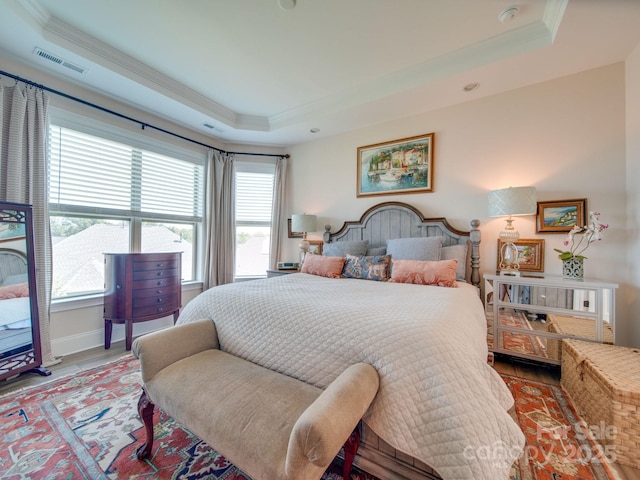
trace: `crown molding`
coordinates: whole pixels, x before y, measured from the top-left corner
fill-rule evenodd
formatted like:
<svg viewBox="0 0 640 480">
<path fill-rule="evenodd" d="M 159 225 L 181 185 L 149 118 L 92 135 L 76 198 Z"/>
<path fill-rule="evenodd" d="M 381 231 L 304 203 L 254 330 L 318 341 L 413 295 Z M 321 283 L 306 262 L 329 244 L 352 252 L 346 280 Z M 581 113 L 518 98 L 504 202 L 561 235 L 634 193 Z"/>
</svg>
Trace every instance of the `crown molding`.
<svg viewBox="0 0 640 480">
<path fill-rule="evenodd" d="M 20 10 L 23 17 L 29 17 L 32 25 L 37 24 L 46 40 L 116 73 L 123 77 L 200 113 L 206 118 L 219 122 L 229 128 L 241 130 L 268 132 L 374 101 L 395 94 L 413 89 L 459 73 L 553 44 L 569 0 L 547 0 L 542 20 L 518 28 L 430 60 L 347 89 L 319 100 L 268 117 L 238 113 L 187 87 L 168 76 L 51 15 L 37 0 L 9 0 Z"/>
</svg>

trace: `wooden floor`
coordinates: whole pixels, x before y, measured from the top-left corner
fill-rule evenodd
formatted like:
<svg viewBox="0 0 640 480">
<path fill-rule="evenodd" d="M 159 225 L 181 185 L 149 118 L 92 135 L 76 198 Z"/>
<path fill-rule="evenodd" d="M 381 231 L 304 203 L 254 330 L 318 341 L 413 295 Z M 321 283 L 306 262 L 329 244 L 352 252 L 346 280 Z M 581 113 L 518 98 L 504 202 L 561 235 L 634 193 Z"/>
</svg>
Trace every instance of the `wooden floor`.
<svg viewBox="0 0 640 480">
<path fill-rule="evenodd" d="M 60 363 L 49 368 L 53 374 L 45 377 L 33 374 L 24 375 L 10 381 L 0 382 L 0 395 L 27 387 L 32 386 L 71 374 L 118 359 L 131 353 L 125 351 L 124 341 L 113 343 L 110 350 L 99 347 L 79 353 L 66 356 Z M 560 372 L 558 367 L 547 367 L 529 364 L 517 361 L 511 361 L 507 358 L 501 358 L 496 360 L 494 367 L 498 372 L 508 374 L 546 383 L 560 384 Z M 621 465 L 615 464 L 620 480 L 640 480 L 640 470 Z"/>
</svg>

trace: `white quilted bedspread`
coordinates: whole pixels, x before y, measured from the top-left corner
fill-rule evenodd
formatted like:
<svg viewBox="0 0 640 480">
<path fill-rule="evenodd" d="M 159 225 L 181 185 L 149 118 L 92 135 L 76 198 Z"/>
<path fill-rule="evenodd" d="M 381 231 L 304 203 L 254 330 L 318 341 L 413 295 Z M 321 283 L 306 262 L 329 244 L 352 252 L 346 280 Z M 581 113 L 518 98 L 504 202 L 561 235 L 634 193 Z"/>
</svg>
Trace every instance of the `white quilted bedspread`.
<svg viewBox="0 0 640 480">
<path fill-rule="evenodd" d="M 222 350 L 322 388 L 326 386 L 348 366 L 356 362 L 365 362 L 375 366 L 380 376 L 380 389 L 364 421 L 389 444 L 433 467 L 445 479 L 508 479 L 511 462 L 519 455 L 524 443 L 523 434 L 507 412 L 513 403 L 513 398 L 498 374 L 487 364 L 486 325 L 482 306 L 476 288 L 462 283 L 456 288 L 401 284 L 350 279 L 328 279 L 303 273 L 214 287 L 187 304 L 179 318 L 178 324 L 209 317 L 215 321 Z"/>
</svg>

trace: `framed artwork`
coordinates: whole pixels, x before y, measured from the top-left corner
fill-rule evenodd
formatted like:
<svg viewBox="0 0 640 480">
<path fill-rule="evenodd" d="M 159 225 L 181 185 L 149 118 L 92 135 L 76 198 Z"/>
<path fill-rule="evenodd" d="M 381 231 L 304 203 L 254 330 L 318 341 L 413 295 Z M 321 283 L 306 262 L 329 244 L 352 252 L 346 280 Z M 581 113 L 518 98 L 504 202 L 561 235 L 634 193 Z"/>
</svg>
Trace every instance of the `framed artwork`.
<svg viewBox="0 0 640 480">
<path fill-rule="evenodd" d="M 402 194 L 429 192 L 433 191 L 433 152 L 434 132 L 423 135 L 370 145 L 358 147 L 357 152 L 357 197 L 377 195 Z"/>
<path fill-rule="evenodd" d="M 542 233 L 564 233 L 568 232 L 575 226 L 584 227 L 587 222 L 586 198 L 569 200 L 537 202 L 537 232 Z"/>
<path fill-rule="evenodd" d="M 308 240 L 310 245 L 308 251 L 313 254 L 320 255 L 322 255 L 323 247 L 323 241 L 319 240 Z"/>
<path fill-rule="evenodd" d="M 303 233 L 301 232 L 292 232 L 291 227 L 291 218 L 287 219 L 287 224 L 288 238 L 303 238 Z"/>
<path fill-rule="evenodd" d="M 537 272 L 544 272 L 544 239 L 520 239 L 514 243 L 518 252 L 519 271 Z M 499 271 L 500 255 L 501 249 L 504 243 L 501 239 L 498 240 L 497 269 Z"/>
</svg>

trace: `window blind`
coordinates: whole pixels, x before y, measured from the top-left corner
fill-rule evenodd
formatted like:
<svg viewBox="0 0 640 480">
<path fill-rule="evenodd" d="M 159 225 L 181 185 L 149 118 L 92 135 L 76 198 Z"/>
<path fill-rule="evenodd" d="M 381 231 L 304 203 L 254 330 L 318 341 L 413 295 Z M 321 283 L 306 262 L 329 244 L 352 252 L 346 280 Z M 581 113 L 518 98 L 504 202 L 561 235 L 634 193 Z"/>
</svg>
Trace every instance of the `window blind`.
<svg viewBox="0 0 640 480">
<path fill-rule="evenodd" d="M 201 221 L 203 214 L 203 185 L 204 167 L 200 165 L 62 127 L 50 125 L 50 203 L 52 211 L 100 214 L 163 219 L 179 218 L 190 221 Z"/>
<path fill-rule="evenodd" d="M 248 225 L 252 224 L 259 225 L 270 225 L 271 221 L 274 180 L 274 173 L 268 173 L 251 172 L 241 171 L 236 171 L 236 224 Z"/>
</svg>

